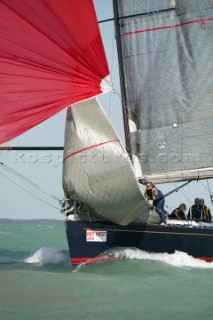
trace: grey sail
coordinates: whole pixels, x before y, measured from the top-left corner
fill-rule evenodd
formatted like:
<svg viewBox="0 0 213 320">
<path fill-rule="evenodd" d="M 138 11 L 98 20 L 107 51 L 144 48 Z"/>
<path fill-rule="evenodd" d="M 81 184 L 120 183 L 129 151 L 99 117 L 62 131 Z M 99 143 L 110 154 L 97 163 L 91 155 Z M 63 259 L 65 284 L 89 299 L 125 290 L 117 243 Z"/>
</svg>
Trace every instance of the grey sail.
<svg viewBox="0 0 213 320">
<path fill-rule="evenodd" d="M 120 60 L 122 64 L 126 96 L 131 149 L 135 159 L 140 163 L 143 177 L 155 183 L 160 183 L 193 179 L 213 177 L 213 57 L 213 0 L 165 0 L 155 1 L 145 0 L 141 1 L 131 0 L 114 0 L 114 6 L 118 9 L 119 23 L 119 37 L 121 48 Z"/>
<path fill-rule="evenodd" d="M 149 207 L 142 194 L 135 176 L 132 165 L 126 152 L 103 110 L 96 99 L 90 99 L 73 105 L 68 109 L 65 134 L 64 161 L 63 168 L 63 187 L 67 198 L 77 204 L 80 208 L 78 214 L 79 218 L 86 219 L 87 216 L 94 219 L 101 218 L 107 221 L 111 221 L 118 224 L 125 225 L 132 221 L 146 211 Z"/>
</svg>

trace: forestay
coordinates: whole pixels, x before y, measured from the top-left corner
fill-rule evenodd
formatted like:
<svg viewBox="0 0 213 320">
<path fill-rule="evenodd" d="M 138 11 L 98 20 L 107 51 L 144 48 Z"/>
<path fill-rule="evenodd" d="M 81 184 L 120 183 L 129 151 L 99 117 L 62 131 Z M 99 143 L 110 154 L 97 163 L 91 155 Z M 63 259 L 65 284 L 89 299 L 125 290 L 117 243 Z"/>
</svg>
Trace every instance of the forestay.
<svg viewBox="0 0 213 320">
<path fill-rule="evenodd" d="M 67 112 L 67 119 L 65 135 L 64 163 L 63 168 L 63 185 L 66 196 L 82 205 L 81 209 L 86 212 L 93 213 L 97 219 L 101 217 L 112 222 L 124 225 L 127 224 L 145 212 L 149 207 L 142 195 L 129 158 L 119 139 L 102 108 L 99 104 L 97 100 L 94 98 L 83 102 L 72 105 Z"/>
<path fill-rule="evenodd" d="M 163 0 L 157 1 L 115 0 L 120 17 L 129 16 L 119 20 L 120 30 L 119 38 L 121 42 L 121 54 L 124 71 L 124 79 L 128 112 L 132 154 L 140 161 L 143 176 L 154 182 L 161 183 L 181 180 L 213 177 L 213 133 L 212 129 L 213 123 L 213 61 L 212 57 L 213 49 L 213 0 Z"/>
</svg>

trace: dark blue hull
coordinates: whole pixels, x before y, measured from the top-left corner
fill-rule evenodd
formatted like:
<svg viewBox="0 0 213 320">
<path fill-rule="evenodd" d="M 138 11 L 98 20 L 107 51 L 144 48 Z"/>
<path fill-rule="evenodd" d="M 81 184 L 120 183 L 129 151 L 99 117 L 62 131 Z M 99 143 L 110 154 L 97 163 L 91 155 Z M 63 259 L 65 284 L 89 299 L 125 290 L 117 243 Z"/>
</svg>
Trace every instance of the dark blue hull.
<svg viewBox="0 0 213 320">
<path fill-rule="evenodd" d="M 66 220 L 66 230 L 70 254 L 71 264 L 76 265 L 85 262 L 92 263 L 98 261 L 98 255 L 110 249 L 117 247 L 134 247 L 148 252 L 161 253 L 163 252 L 172 253 L 176 250 L 188 253 L 194 257 L 208 261 L 213 261 L 213 228 L 181 226 L 173 225 L 162 226 L 158 225 L 133 223 L 126 226 L 122 226 L 111 223 L 106 223 L 75 221 Z"/>
</svg>

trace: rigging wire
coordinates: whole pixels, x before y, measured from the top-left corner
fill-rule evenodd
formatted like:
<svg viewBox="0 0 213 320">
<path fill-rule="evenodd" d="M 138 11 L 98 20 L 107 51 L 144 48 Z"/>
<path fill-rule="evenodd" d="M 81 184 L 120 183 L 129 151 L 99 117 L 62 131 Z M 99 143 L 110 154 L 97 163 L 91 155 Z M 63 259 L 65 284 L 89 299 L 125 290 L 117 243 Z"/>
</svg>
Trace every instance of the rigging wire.
<svg viewBox="0 0 213 320">
<path fill-rule="evenodd" d="M 208 179 L 207 180 L 207 187 L 204 183 L 203 184 L 201 180 L 197 181 L 209 192 L 210 199 L 213 206 L 213 196 L 211 191 L 210 186 Z"/>
<path fill-rule="evenodd" d="M 209 186 L 209 182 L 207 179 L 207 187 L 200 179 L 199 182 L 209 193 L 211 196 L 210 184 Z"/>
<path fill-rule="evenodd" d="M 175 185 L 175 190 L 171 190 L 171 191 L 164 195 L 164 197 L 172 195 L 175 193 L 177 194 L 179 199 L 180 203 L 182 202 L 181 199 L 180 194 L 176 192 L 180 191 L 184 197 L 188 200 L 190 204 L 192 204 L 191 200 L 185 195 L 186 194 L 182 192 L 181 188 L 186 187 L 184 186 L 188 186 L 189 188 L 189 183 L 193 182 L 191 181 L 193 180 L 190 180 L 188 181 L 182 185 L 180 186 L 176 186 L 178 185 L 174 182 L 176 181 L 173 181 L 174 187 Z M 169 209 L 171 208 L 171 206 L 165 205 L 165 207 Z M 172 208 L 176 208 L 174 207 L 172 207 Z"/>
<path fill-rule="evenodd" d="M 182 195 L 188 202 L 190 206 L 193 204 L 189 197 L 189 184 L 194 181 L 192 180 L 188 180 L 187 182 L 182 185 L 178 187 L 176 182 L 174 181 L 169 182 L 175 186 L 175 190 L 173 190 L 164 195 L 164 196 L 168 196 L 173 195 L 176 191 L 176 193 L 178 196 L 180 203 L 182 202 L 181 199 L 180 194 L 178 192 L 179 190 Z M 180 189 L 183 187 L 184 187 L 187 186 L 188 190 L 188 196 L 186 196 L 186 194 Z M 165 207 L 168 209 L 173 208 L 173 209 L 177 207 L 175 206 L 168 206 L 166 203 Z"/>
<path fill-rule="evenodd" d="M 44 200 L 32 193 L 28 190 L 23 187 L 17 183 L 15 182 L 11 179 L 1 172 L 0 173 L 0 174 L 6 178 L 8 180 L 23 190 L 27 193 L 34 197 L 35 198 L 46 204 L 51 207 L 59 211 L 61 211 L 60 209 L 52 205 L 46 201 Z"/>
<path fill-rule="evenodd" d="M 112 46 L 111 61 L 110 73 L 111 75 L 114 73 L 112 73 L 114 66 L 114 58 L 113 60 L 114 54 L 115 44 L 115 40 L 113 37 L 112 42 Z M 114 87 L 113 82 L 111 77 L 112 85 L 112 91 L 110 92 L 110 96 L 108 106 L 108 110 L 107 115 L 108 113 L 108 118 L 109 118 L 111 110 L 111 104 L 112 92 L 114 92 Z"/>
<path fill-rule="evenodd" d="M 212 205 L 213 205 L 213 196 L 211 192 L 210 185 L 208 180 L 207 178 L 207 182 L 208 190 L 209 192 Z"/>
<path fill-rule="evenodd" d="M 183 191 L 179 189 L 178 192 L 179 190 L 181 194 L 187 199 L 190 204 L 192 204 L 192 202 L 189 197 L 187 197 Z M 173 180 L 173 184 L 176 186 L 177 186 L 175 182 Z"/>
<path fill-rule="evenodd" d="M 40 186 L 34 183 L 34 182 L 27 178 L 22 175 L 16 171 L 6 165 L 2 162 L 0 162 L 0 166 L 4 169 L 12 174 L 13 174 L 19 178 L 23 180 L 32 186 L 37 189 L 41 192 L 42 192 L 48 196 L 59 202 L 60 200 L 60 199 L 53 195 L 47 192 L 41 188 L 40 187 Z"/>
</svg>

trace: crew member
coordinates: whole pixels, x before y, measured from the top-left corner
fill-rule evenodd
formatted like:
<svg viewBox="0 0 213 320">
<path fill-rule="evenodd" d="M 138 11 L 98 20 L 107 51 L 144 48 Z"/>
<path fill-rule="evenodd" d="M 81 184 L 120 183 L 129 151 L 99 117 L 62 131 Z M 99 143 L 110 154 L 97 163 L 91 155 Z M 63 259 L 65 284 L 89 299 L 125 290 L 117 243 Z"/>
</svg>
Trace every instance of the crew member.
<svg viewBox="0 0 213 320">
<path fill-rule="evenodd" d="M 193 204 L 189 209 L 187 217 L 190 220 L 196 220 L 196 222 L 200 221 L 202 217 L 202 214 L 200 204 L 200 200 L 199 198 L 195 198 L 194 202 L 194 206 Z"/>
<path fill-rule="evenodd" d="M 212 218 L 211 215 L 210 209 L 206 206 L 203 199 L 200 199 L 200 204 L 202 217 L 202 221 L 205 222 L 210 223 Z"/>
<path fill-rule="evenodd" d="M 156 211 L 159 215 L 160 217 L 160 221 L 161 225 L 166 225 L 166 219 L 164 213 L 164 206 L 165 200 L 162 192 L 154 186 L 151 182 L 147 182 L 146 184 L 146 188 L 144 192 L 144 195 L 147 201 L 149 201 L 154 206 Z"/>
<path fill-rule="evenodd" d="M 186 205 L 183 203 L 179 205 L 179 207 L 174 210 L 169 216 L 170 219 L 176 219 L 181 220 L 186 219 L 185 213 L 184 212 L 186 209 Z"/>
</svg>

